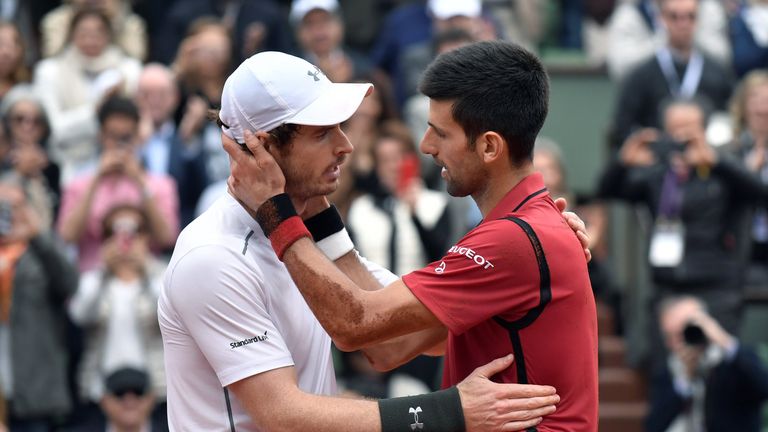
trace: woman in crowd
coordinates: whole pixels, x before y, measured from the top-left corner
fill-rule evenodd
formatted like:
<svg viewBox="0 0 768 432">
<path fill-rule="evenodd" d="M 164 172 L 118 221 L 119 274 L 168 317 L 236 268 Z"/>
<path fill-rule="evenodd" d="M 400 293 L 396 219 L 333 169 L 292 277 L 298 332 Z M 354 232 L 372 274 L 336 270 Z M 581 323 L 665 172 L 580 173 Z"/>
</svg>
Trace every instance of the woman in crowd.
<svg viewBox="0 0 768 432">
<path fill-rule="evenodd" d="M 62 166 L 62 184 L 66 182 L 85 167 L 96 153 L 95 143 L 97 132 L 96 110 L 100 103 L 116 93 L 132 94 L 135 90 L 142 65 L 135 59 L 125 56 L 119 48 L 114 45 L 110 20 L 104 13 L 96 9 L 83 9 L 74 15 L 70 24 L 68 43 L 60 54 L 40 62 L 35 70 L 34 81 L 35 88 L 42 100 L 51 121 L 52 136 L 51 145 L 53 156 Z"/>
<path fill-rule="evenodd" d="M 198 138 L 208 160 L 207 166 L 209 178 L 214 181 L 225 179 L 229 174 L 229 160 L 221 146 L 219 128 L 207 120 L 208 110 L 219 106 L 222 88 L 231 68 L 231 40 L 227 28 L 217 19 L 201 18 L 193 23 L 187 36 L 180 45 L 174 67 L 181 89 L 181 101 L 179 105 L 179 137 L 185 142 Z"/>
<path fill-rule="evenodd" d="M 104 395 L 104 378 L 114 372 L 126 367 L 148 370 L 154 387 L 153 392 L 161 400 L 165 400 L 165 384 L 163 364 L 162 343 L 156 313 L 156 306 L 162 283 L 162 277 L 165 267 L 153 257 L 149 250 L 148 219 L 143 209 L 138 206 L 127 204 L 117 206 L 110 210 L 103 219 L 104 242 L 102 248 L 103 264 L 97 268 L 86 272 L 82 275 L 77 291 L 69 304 L 70 318 L 84 330 L 84 353 L 79 366 L 78 379 L 81 396 L 90 403 L 91 409 L 96 413 L 96 406 Z"/>
<path fill-rule="evenodd" d="M 731 147 L 745 163 L 748 169 L 757 174 L 764 184 L 768 184 L 768 71 L 762 70 L 757 70 L 747 74 L 734 95 L 731 105 L 735 141 Z M 768 212 L 766 208 L 766 203 L 758 203 L 749 231 L 751 235 L 752 244 L 749 270 L 747 276 L 747 290 L 759 289 L 764 295 L 768 295 L 768 264 Z"/>
<path fill-rule="evenodd" d="M 0 105 L 0 113 L 6 135 L 5 150 L 0 166 L 3 171 L 14 171 L 20 178 L 25 192 L 40 218 L 45 229 L 50 229 L 57 209 L 60 195 L 58 165 L 50 162 L 47 147 L 47 143 L 50 133 L 49 121 L 40 100 L 33 92 L 30 86 L 22 85 L 16 87 L 9 92 Z"/>
</svg>

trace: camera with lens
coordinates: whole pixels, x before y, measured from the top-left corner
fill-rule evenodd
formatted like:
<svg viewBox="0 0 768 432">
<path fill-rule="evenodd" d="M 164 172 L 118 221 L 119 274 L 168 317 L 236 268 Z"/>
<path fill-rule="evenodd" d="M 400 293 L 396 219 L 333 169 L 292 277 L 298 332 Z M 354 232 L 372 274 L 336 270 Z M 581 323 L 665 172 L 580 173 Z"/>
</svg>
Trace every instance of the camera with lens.
<svg viewBox="0 0 768 432">
<path fill-rule="evenodd" d="M 694 323 L 690 322 L 683 328 L 683 339 L 686 344 L 690 346 L 702 347 L 708 345 L 709 341 L 706 335 L 701 327 Z"/>
<path fill-rule="evenodd" d="M 663 161 L 669 159 L 670 156 L 674 154 L 679 154 L 684 152 L 686 148 L 687 142 L 675 140 L 675 139 L 667 134 L 662 134 L 658 140 L 650 143 L 650 147 L 658 160 Z"/>
</svg>

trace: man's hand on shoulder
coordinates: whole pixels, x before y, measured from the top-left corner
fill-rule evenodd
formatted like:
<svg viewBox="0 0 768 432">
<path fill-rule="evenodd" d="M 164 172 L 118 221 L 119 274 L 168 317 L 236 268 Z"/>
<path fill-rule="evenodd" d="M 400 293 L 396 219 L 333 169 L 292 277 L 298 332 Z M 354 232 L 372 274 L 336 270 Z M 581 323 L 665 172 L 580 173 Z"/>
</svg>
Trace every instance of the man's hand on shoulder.
<svg viewBox="0 0 768 432">
<path fill-rule="evenodd" d="M 457 385 L 459 392 L 464 413 L 466 428 L 467 432 L 480 431 L 514 431 L 523 430 L 538 425 L 546 415 L 552 414 L 556 410 L 555 405 L 561 400 L 552 386 L 546 386 L 515 384 L 501 384 L 490 381 L 490 377 L 510 367 L 513 361 L 513 355 L 504 356 L 476 369 L 465 379 Z"/>
<path fill-rule="evenodd" d="M 589 247 L 591 239 L 587 231 L 585 223 L 579 216 L 574 213 L 569 211 L 565 211 L 568 205 L 565 198 L 557 198 L 555 201 L 556 206 L 560 211 L 571 229 L 574 231 L 584 250 L 585 258 L 588 263 L 592 257 Z"/>
</svg>

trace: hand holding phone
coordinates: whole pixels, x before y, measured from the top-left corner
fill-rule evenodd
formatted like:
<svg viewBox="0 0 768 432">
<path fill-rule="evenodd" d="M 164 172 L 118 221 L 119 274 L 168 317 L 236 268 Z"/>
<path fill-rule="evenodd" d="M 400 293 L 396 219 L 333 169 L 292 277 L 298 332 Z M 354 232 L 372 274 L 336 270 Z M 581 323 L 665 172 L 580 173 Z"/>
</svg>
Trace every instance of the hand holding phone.
<svg viewBox="0 0 768 432">
<path fill-rule="evenodd" d="M 420 162 L 418 156 L 414 154 L 408 154 L 403 157 L 403 159 L 401 163 L 397 186 L 397 192 L 400 196 L 405 192 L 415 179 L 419 178 Z"/>
</svg>

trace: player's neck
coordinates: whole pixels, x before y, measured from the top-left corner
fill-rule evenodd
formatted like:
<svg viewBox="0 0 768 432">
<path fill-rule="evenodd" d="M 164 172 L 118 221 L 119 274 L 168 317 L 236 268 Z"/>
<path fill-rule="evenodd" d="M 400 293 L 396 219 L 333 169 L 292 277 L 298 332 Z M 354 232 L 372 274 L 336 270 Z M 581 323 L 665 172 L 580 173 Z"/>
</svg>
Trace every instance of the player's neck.
<svg viewBox="0 0 768 432">
<path fill-rule="evenodd" d="M 299 214 L 300 215 L 305 211 L 307 203 L 307 199 L 303 198 L 296 197 L 292 195 L 289 194 L 290 197 L 295 209 L 298 215 Z"/>
<path fill-rule="evenodd" d="M 507 169 L 497 173 L 491 173 L 488 180 L 486 189 L 472 196 L 481 212 L 484 219 L 489 214 L 510 191 L 526 177 L 534 172 L 532 163 L 527 163 L 522 166 L 511 170 Z"/>
</svg>

